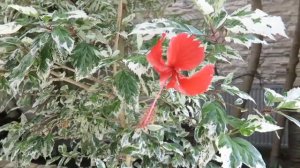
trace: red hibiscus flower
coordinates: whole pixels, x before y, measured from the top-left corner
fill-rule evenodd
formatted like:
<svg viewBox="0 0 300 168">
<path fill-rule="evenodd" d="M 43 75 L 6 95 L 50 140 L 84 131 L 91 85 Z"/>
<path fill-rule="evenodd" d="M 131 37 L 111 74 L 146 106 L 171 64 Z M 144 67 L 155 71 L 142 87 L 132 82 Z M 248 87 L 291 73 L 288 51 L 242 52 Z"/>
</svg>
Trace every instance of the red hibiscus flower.
<svg viewBox="0 0 300 168">
<path fill-rule="evenodd" d="M 207 65 L 199 71 L 193 75 L 189 77 L 187 77 L 181 74 L 181 71 L 188 71 L 196 68 L 204 59 L 204 47 L 202 46 L 200 41 L 196 40 L 194 36 L 191 36 L 185 33 L 181 33 L 171 39 L 167 53 L 167 62 L 164 61 L 162 55 L 162 44 L 164 40 L 164 35 L 152 49 L 147 57 L 147 59 L 153 67 L 160 75 L 160 82 L 162 87 L 173 88 L 178 91 L 188 96 L 192 96 L 203 93 L 207 90 L 212 80 L 214 72 L 214 65 L 211 64 Z"/>
<path fill-rule="evenodd" d="M 196 40 L 194 36 L 191 36 L 185 33 L 181 33 L 174 37 L 170 40 L 169 47 L 167 51 L 167 59 L 165 62 L 162 55 L 162 44 L 165 38 L 165 34 L 162 37 L 152 49 L 148 55 L 147 59 L 156 71 L 160 76 L 160 82 L 161 88 L 159 92 L 153 102 L 150 108 L 145 112 L 140 121 L 138 128 L 144 128 L 152 122 L 155 112 L 155 105 L 164 87 L 169 88 L 173 88 L 178 91 L 188 96 L 192 96 L 203 93 L 207 90 L 212 80 L 214 72 L 214 65 L 210 64 L 205 66 L 199 71 L 189 77 L 182 75 L 180 71 L 188 71 L 196 68 L 204 59 L 204 47 L 202 46 L 200 41 Z"/>
</svg>

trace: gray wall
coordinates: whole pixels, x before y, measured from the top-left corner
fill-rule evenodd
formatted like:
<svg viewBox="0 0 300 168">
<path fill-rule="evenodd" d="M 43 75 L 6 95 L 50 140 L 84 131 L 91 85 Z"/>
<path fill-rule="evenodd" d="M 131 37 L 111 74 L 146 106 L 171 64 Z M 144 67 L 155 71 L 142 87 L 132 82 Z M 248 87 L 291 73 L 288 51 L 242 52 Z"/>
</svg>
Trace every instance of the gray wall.
<svg viewBox="0 0 300 168">
<path fill-rule="evenodd" d="M 258 71 L 261 76 L 261 80 L 256 79 L 255 82 L 257 83 L 261 82 L 263 84 L 283 84 L 285 80 L 286 68 L 293 38 L 293 34 L 295 27 L 298 13 L 297 12 L 299 0 L 262 0 L 263 4 L 263 10 L 271 15 L 281 16 L 286 26 L 286 31 L 289 38 L 277 37 L 277 41 L 272 41 L 268 39 L 269 45 L 265 45 L 264 44 L 260 62 L 261 64 Z M 201 14 L 195 7 L 191 0 L 176 0 L 176 2 L 169 7 L 166 11 L 167 16 L 180 15 L 185 19 L 191 21 L 196 24 L 201 18 Z M 235 71 L 237 75 L 243 73 L 246 66 L 248 65 L 246 61 L 242 63 L 240 62 L 233 62 L 233 65 L 223 64 L 218 64 L 219 72 L 224 75 L 230 72 Z M 252 2 L 249 0 L 227 0 L 225 8 L 230 11 L 233 11 Z M 236 48 L 238 48 L 245 61 L 249 53 L 249 49 L 240 46 Z M 295 83 L 295 86 L 300 86 L 300 63 L 297 67 L 298 76 Z"/>
</svg>

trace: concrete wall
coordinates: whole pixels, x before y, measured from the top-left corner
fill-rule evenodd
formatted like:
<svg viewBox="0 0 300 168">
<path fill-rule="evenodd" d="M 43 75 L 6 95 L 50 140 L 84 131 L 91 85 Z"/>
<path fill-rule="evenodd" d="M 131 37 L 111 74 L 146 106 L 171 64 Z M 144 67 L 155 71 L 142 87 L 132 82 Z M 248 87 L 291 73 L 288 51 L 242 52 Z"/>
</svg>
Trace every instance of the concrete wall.
<svg viewBox="0 0 300 168">
<path fill-rule="evenodd" d="M 271 15 L 281 16 L 286 26 L 286 31 L 289 38 L 278 37 L 276 41 L 267 40 L 270 45 L 265 45 L 264 44 L 260 61 L 260 66 L 258 72 L 262 78 L 260 80 L 256 79 L 254 83 L 269 84 L 284 84 L 285 80 L 286 72 L 286 68 L 288 61 L 290 51 L 298 13 L 297 14 L 299 0 L 262 0 L 263 4 L 263 10 Z M 201 14 L 195 7 L 195 6 L 191 0 L 178 0 L 173 4 L 166 10 L 166 14 L 170 16 L 175 15 L 181 15 L 185 19 L 191 21 L 196 24 L 201 18 Z M 250 52 L 250 50 L 246 48 L 238 46 L 238 49 L 246 62 L 235 62 L 231 65 L 225 64 L 218 64 L 219 73 L 224 75 L 229 72 L 236 71 L 236 75 L 244 73 L 245 67 L 247 67 L 247 63 L 246 59 Z M 233 11 L 252 2 L 249 0 L 227 0 L 225 7 L 228 11 Z M 295 86 L 300 86 L 300 63 L 297 67 L 297 72 L 298 76 L 295 83 Z"/>
</svg>

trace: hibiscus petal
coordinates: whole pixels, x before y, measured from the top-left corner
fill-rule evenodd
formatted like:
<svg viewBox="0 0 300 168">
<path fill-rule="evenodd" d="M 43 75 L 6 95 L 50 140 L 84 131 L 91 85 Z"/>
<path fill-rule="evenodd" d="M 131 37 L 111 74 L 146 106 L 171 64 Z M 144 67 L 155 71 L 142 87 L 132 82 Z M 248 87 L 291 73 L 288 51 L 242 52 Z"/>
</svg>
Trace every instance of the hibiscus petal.
<svg viewBox="0 0 300 168">
<path fill-rule="evenodd" d="M 167 85 L 166 88 L 168 89 L 173 88 L 177 88 L 176 85 L 178 85 L 177 75 L 173 75 L 170 79 L 170 80 Z"/>
<path fill-rule="evenodd" d="M 164 85 L 165 87 L 167 83 L 166 83 L 171 76 L 172 76 L 172 72 L 170 68 L 169 70 L 164 71 L 159 73 L 160 77 L 160 85 L 164 87 Z"/>
<path fill-rule="evenodd" d="M 182 77 L 178 79 L 179 83 L 175 89 L 182 93 L 187 95 L 190 96 L 194 96 L 198 94 L 204 93 L 208 88 L 211 83 L 214 73 L 214 65 L 210 64 L 208 65 L 207 65 L 199 71 L 192 76 L 190 77 Z"/>
<path fill-rule="evenodd" d="M 155 70 L 160 73 L 161 72 L 165 71 L 166 67 L 167 67 L 162 57 L 162 44 L 165 38 L 165 35 L 163 35 L 158 41 L 157 43 L 151 50 L 147 57 L 148 62 L 152 65 Z"/>
<path fill-rule="evenodd" d="M 168 50 L 167 57 L 167 65 L 171 67 L 173 67 L 178 70 L 187 70 L 185 71 L 191 70 L 195 68 L 203 61 L 204 57 L 204 47 L 199 45 L 201 45 L 201 41 L 195 39 L 195 36 L 191 36 L 185 33 L 181 33 L 171 39 Z"/>
</svg>

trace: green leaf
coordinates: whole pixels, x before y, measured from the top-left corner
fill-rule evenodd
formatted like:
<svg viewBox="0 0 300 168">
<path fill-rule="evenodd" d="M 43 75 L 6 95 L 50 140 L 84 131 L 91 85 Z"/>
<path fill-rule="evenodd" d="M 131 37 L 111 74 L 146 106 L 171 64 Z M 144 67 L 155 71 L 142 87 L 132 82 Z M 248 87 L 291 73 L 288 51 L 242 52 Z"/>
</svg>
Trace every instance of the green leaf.
<svg viewBox="0 0 300 168">
<path fill-rule="evenodd" d="M 193 26 L 192 25 L 184 24 L 180 26 L 182 26 L 182 31 L 185 31 L 195 35 L 201 35 L 205 34 Z"/>
<path fill-rule="evenodd" d="M 58 146 L 58 151 L 62 154 L 66 154 L 67 152 L 67 146 L 64 144 Z"/>
<path fill-rule="evenodd" d="M 39 70 L 43 72 L 44 72 L 48 71 L 49 67 L 48 64 L 49 64 L 48 62 L 53 60 L 53 55 L 52 57 L 53 51 L 53 45 L 52 41 L 48 41 L 45 45 L 41 50 L 40 55 L 40 59 Z"/>
<path fill-rule="evenodd" d="M 138 81 L 135 77 L 135 75 L 127 71 L 121 71 L 117 73 L 114 78 L 114 85 L 116 88 L 119 94 L 125 102 L 129 103 L 133 101 L 135 96 L 137 96 L 139 92 L 139 88 Z"/>
<path fill-rule="evenodd" d="M 252 121 L 244 120 L 242 120 L 238 118 L 236 118 L 232 116 L 228 116 L 228 123 L 234 128 L 239 130 L 237 131 L 239 131 L 241 135 L 245 136 L 249 136 L 253 134 L 256 130 L 257 129 L 260 127 L 257 125 L 252 124 Z"/>
<path fill-rule="evenodd" d="M 25 76 L 26 75 L 33 64 L 35 60 L 37 53 L 38 52 L 40 48 L 44 46 L 49 36 L 46 32 L 45 34 L 40 34 L 35 40 L 29 52 L 23 57 L 18 65 L 12 71 L 9 77 L 10 77 L 9 84 L 10 82 L 10 86 L 14 93 L 18 90 L 19 86 L 23 80 Z"/>
<path fill-rule="evenodd" d="M 286 100 L 282 102 L 275 108 L 282 110 L 295 110 L 295 112 L 298 111 L 296 112 L 300 112 L 300 100 Z"/>
<path fill-rule="evenodd" d="M 258 150 L 251 144 L 247 141 L 241 138 L 232 138 L 225 134 L 221 136 L 220 137 L 218 144 L 218 148 L 221 155 L 221 159 L 223 163 L 222 166 L 224 168 L 234 168 L 241 167 L 243 163 L 249 167 L 258 168 L 265 168 L 266 166 L 262 157 Z"/>
<path fill-rule="evenodd" d="M 162 145 L 162 147 L 168 151 L 172 151 L 178 153 L 179 155 L 183 156 L 183 153 L 180 145 L 174 143 L 170 143 L 164 142 Z"/>
<path fill-rule="evenodd" d="M 253 101 L 251 102 L 255 103 L 255 100 L 248 94 L 240 90 L 235 86 L 231 86 L 226 84 L 222 84 L 221 86 L 223 90 L 224 90 L 230 94 L 232 95 L 236 95 L 241 98 L 243 99 Z"/>
<path fill-rule="evenodd" d="M 7 80 L 4 76 L 0 76 L 0 91 L 8 90 L 9 88 L 9 84 Z"/>
<path fill-rule="evenodd" d="M 145 36 L 143 35 L 147 35 L 151 36 L 149 38 L 147 37 L 149 39 L 153 38 L 156 34 L 162 35 L 161 34 L 167 31 L 170 32 L 174 32 L 175 28 L 173 24 L 175 23 L 175 22 L 165 19 L 156 19 L 149 22 L 148 21 L 140 24 L 135 25 L 135 27 L 130 34 L 135 34 Z"/>
<path fill-rule="evenodd" d="M 248 48 L 250 47 L 252 43 L 256 43 L 267 44 L 265 41 L 258 38 L 252 34 L 233 34 L 233 35 L 226 37 L 226 41 L 230 42 L 232 41 L 234 43 L 246 46 Z"/>
<path fill-rule="evenodd" d="M 44 138 L 43 147 L 41 148 L 44 159 L 45 158 L 49 156 L 51 156 L 52 151 L 53 149 L 54 143 L 54 139 L 52 134 L 49 134 Z"/>
<path fill-rule="evenodd" d="M 122 24 L 125 25 L 126 25 L 131 22 L 135 19 L 136 15 L 137 14 L 133 13 L 127 16 L 122 20 Z"/>
<path fill-rule="evenodd" d="M 85 19 L 89 18 L 85 12 L 86 11 L 80 10 L 73 10 L 75 11 L 71 11 L 67 12 L 68 17 L 66 18 L 71 19 Z"/>
<path fill-rule="evenodd" d="M 147 128 L 151 131 L 157 131 L 163 128 L 163 126 L 154 124 L 150 124 L 150 126 L 149 124 Z"/>
<path fill-rule="evenodd" d="M 201 139 L 204 134 L 204 130 L 205 131 L 203 127 L 201 126 L 203 125 L 195 127 L 194 135 L 194 139 L 198 142 L 200 142 Z"/>
<path fill-rule="evenodd" d="M 244 123 L 244 126 L 239 129 L 239 132 L 242 134 L 240 135 L 246 136 L 244 137 L 250 136 L 254 133 L 257 127 L 249 125 L 247 122 L 245 125 Z"/>
<path fill-rule="evenodd" d="M 300 127 L 300 121 L 294 118 L 283 113 L 284 112 L 277 111 L 278 114 L 282 115 L 295 124 L 299 127 Z"/>
<path fill-rule="evenodd" d="M 285 32 L 285 26 L 281 18 L 277 16 L 270 16 L 266 13 L 258 9 L 251 11 L 251 5 L 247 5 L 247 6 L 232 13 L 228 20 L 225 27 L 229 31 L 227 38 L 226 36 L 226 41 L 232 41 L 236 43 L 244 45 L 249 48 L 252 43 L 256 43 L 267 44 L 267 42 L 258 38 L 253 34 L 255 34 L 270 38 L 270 39 L 275 40 L 275 35 L 280 35 L 284 37 L 288 38 Z"/>
<path fill-rule="evenodd" d="M 56 156 L 54 157 L 49 160 L 47 160 L 46 165 L 49 165 L 53 163 L 54 162 L 59 161 L 57 160 L 61 159 L 62 156 Z"/>
<path fill-rule="evenodd" d="M 104 104 L 101 109 L 101 113 L 104 115 L 108 115 L 107 116 L 113 113 L 118 111 L 120 108 L 120 104 L 121 104 L 120 100 L 116 98 L 116 100 L 112 100 L 108 102 L 110 103 L 106 104 Z"/>
<path fill-rule="evenodd" d="M 233 77 L 233 73 L 229 73 L 225 78 L 223 84 L 230 84 L 232 81 Z"/>
<path fill-rule="evenodd" d="M 226 20 L 228 16 L 227 12 L 224 10 L 220 11 L 220 12 L 217 17 L 214 18 L 213 23 L 216 25 L 214 25 L 216 29 L 220 28 L 224 23 Z"/>
<path fill-rule="evenodd" d="M 127 61 L 133 62 L 134 63 L 138 63 L 144 66 L 148 66 L 148 62 L 145 56 L 143 55 L 135 55 L 137 56 L 132 56 L 128 57 Z"/>
<path fill-rule="evenodd" d="M 273 103 L 277 103 L 280 102 L 284 100 L 284 96 L 281 95 L 277 93 L 273 90 L 268 88 L 265 88 L 265 92 L 264 95 L 265 99 L 264 100 L 266 105 L 268 106 L 272 106 L 275 104 Z"/>
<path fill-rule="evenodd" d="M 129 69 L 134 73 L 141 79 L 142 79 L 141 76 L 147 73 L 148 69 L 148 63 L 145 56 L 139 55 L 138 56 L 134 56 L 127 58 L 129 59 L 123 60 Z"/>
<path fill-rule="evenodd" d="M 256 126 L 255 131 L 263 133 L 265 132 L 269 132 L 276 131 L 280 129 L 282 129 L 282 127 L 276 125 L 267 119 L 263 117 L 258 117 L 260 116 L 256 115 L 249 114 L 247 119 L 246 121 L 252 126 Z"/>
<path fill-rule="evenodd" d="M 58 48 L 61 52 L 63 48 L 65 50 L 66 50 L 70 55 L 74 47 L 74 41 L 71 37 L 68 31 L 68 30 L 63 27 L 59 26 L 58 26 L 54 28 L 52 34 L 51 34 L 53 39 L 57 45 Z"/>
<path fill-rule="evenodd" d="M 289 100 L 296 100 L 300 101 L 300 87 L 296 88 L 294 88 L 288 91 L 287 94 L 286 98 Z"/>
<path fill-rule="evenodd" d="M 53 60 L 53 42 L 54 41 L 50 40 L 44 45 L 45 46 L 41 49 L 40 56 L 38 59 L 38 74 L 41 79 L 46 79 L 50 72 L 50 68 L 52 64 Z"/>
<path fill-rule="evenodd" d="M 145 41 L 151 39 L 156 35 L 161 35 L 162 33 L 169 32 L 167 35 L 170 37 L 174 36 L 178 32 L 185 32 L 196 35 L 204 35 L 201 31 L 190 25 L 178 23 L 177 22 L 165 19 L 155 19 L 150 22 L 146 22 L 139 24 L 137 24 L 133 30 L 129 35 L 132 34 L 136 34 L 137 36 L 137 40 L 139 48 L 141 47 L 143 41 Z"/>
<path fill-rule="evenodd" d="M 213 128 L 212 124 L 213 125 L 215 126 L 215 130 L 211 130 L 212 132 L 216 132 L 218 134 L 223 133 L 227 130 L 226 125 L 227 122 L 226 113 L 225 109 L 218 103 L 216 102 L 209 102 L 211 103 L 204 104 L 202 110 L 202 114 L 203 112 L 201 123 L 207 124 L 206 125 L 207 129 L 209 129 Z"/>
<path fill-rule="evenodd" d="M 300 88 L 294 88 L 292 89 L 287 92 L 287 96 L 286 96 L 284 101 L 280 102 L 280 103 L 277 107 L 278 109 L 282 109 L 285 110 L 283 109 L 293 110 L 299 112 L 300 112 Z"/>
<path fill-rule="evenodd" d="M 206 166 L 206 168 L 221 168 L 221 166 L 215 163 L 211 162 L 209 162 Z"/>
<path fill-rule="evenodd" d="M 225 4 L 226 0 L 214 0 L 213 2 L 214 10 L 215 8 L 215 13 L 217 13 L 222 12 L 223 6 L 224 8 L 224 2 Z"/>
<path fill-rule="evenodd" d="M 97 54 L 98 53 L 97 48 L 87 43 L 83 42 L 81 43 L 79 43 L 75 48 L 72 55 L 72 63 L 73 65 L 76 69 L 76 78 L 79 79 L 83 78 L 90 74 L 94 67 L 95 69 L 99 63 L 100 59 Z"/>
<path fill-rule="evenodd" d="M 265 89 L 265 98 L 264 100 L 266 105 L 270 106 L 274 106 L 275 103 L 279 103 L 276 108 L 282 110 L 294 110 L 298 112 L 300 112 L 300 89 L 298 88 L 291 89 L 291 90 L 287 92 L 287 96 L 282 96 L 282 95 L 277 93 L 273 90 L 266 88 Z"/>
<path fill-rule="evenodd" d="M 233 128 L 238 129 L 240 133 L 244 136 L 249 136 L 253 134 L 255 131 L 263 133 L 266 132 L 270 132 L 278 130 L 283 128 L 276 125 L 271 121 L 267 118 L 263 117 L 259 117 L 258 115 L 249 115 L 247 119 L 241 119 L 230 116 L 228 118 L 228 122 Z"/>
<path fill-rule="evenodd" d="M 23 57 L 18 66 L 14 68 L 10 76 L 10 81 L 9 79 L 10 86 L 11 88 L 14 92 L 18 90 L 19 86 L 23 80 L 27 72 L 30 68 L 32 65 L 34 61 L 35 56 L 30 52 L 28 54 Z"/>
<path fill-rule="evenodd" d="M 239 128 L 244 122 L 245 121 L 239 118 L 234 117 L 230 115 L 230 116 L 227 117 L 228 124 L 229 124 L 234 128 Z"/>
<path fill-rule="evenodd" d="M 243 7 L 238 9 L 231 14 L 233 16 L 243 16 L 251 14 L 251 5 L 247 5 Z"/>
<path fill-rule="evenodd" d="M 239 105 L 243 104 L 244 100 L 243 102 L 243 99 L 239 98 L 234 101 L 234 105 Z"/>
<path fill-rule="evenodd" d="M 97 168 L 106 168 L 106 166 L 104 162 L 100 159 L 96 159 L 96 164 Z"/>
<path fill-rule="evenodd" d="M 131 155 L 139 151 L 139 148 L 138 148 L 134 146 L 130 145 L 131 146 L 126 146 L 122 148 L 121 153 L 129 155 Z"/>
</svg>

